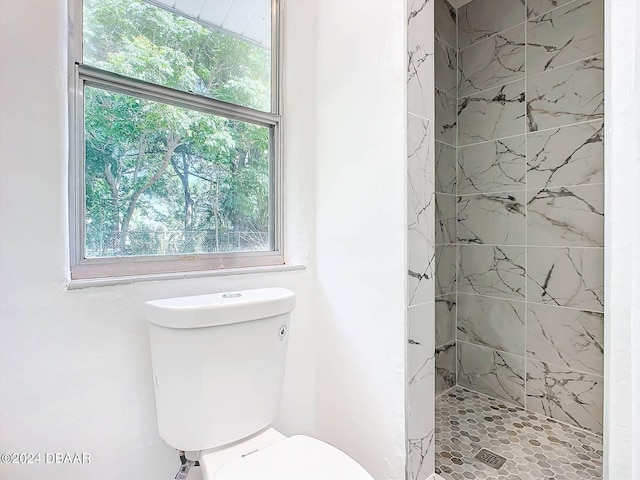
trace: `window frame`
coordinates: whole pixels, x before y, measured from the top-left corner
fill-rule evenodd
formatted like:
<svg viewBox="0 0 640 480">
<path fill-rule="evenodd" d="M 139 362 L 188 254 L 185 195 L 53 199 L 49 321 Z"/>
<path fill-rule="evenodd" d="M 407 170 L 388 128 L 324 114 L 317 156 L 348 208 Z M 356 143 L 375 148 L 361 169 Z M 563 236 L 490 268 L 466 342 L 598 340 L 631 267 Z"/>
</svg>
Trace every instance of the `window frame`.
<svg viewBox="0 0 640 480">
<path fill-rule="evenodd" d="M 282 58 L 282 6 L 280 0 L 271 0 L 271 112 L 266 112 L 124 76 L 83 64 L 83 0 L 69 0 L 68 74 L 69 106 L 69 244 L 71 280 L 81 280 L 195 272 L 252 267 L 284 265 L 283 227 L 284 181 L 283 175 L 282 86 L 283 71 Z M 85 148 L 84 125 L 84 86 L 89 86 L 241 121 L 273 129 L 270 148 L 269 172 L 270 193 L 269 206 L 271 251 L 230 252 L 200 254 L 132 256 L 85 258 Z M 157 8 L 163 8 L 151 0 L 149 4 Z"/>
</svg>

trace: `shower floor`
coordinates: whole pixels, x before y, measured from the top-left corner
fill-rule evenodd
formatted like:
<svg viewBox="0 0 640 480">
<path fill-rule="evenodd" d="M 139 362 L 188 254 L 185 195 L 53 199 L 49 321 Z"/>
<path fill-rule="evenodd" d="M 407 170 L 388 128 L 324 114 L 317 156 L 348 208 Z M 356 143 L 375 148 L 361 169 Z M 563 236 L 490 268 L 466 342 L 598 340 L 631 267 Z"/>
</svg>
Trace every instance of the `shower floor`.
<svg viewBox="0 0 640 480">
<path fill-rule="evenodd" d="M 575 480 L 579 479 L 600 480 L 602 476 L 602 438 L 598 436 L 563 424 L 534 413 L 459 387 L 455 387 L 439 397 L 436 402 L 436 472 L 447 480 L 495 479 L 506 480 Z M 507 459 L 504 465 L 497 470 L 473 458 L 483 448 Z"/>
</svg>

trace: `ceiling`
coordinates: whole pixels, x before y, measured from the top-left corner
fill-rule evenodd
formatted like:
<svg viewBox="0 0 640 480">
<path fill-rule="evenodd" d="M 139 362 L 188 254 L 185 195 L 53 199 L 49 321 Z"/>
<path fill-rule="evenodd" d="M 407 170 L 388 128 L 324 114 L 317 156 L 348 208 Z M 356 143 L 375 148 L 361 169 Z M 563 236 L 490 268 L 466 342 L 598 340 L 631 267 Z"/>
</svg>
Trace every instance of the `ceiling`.
<svg viewBox="0 0 640 480">
<path fill-rule="evenodd" d="M 199 22 L 205 25 L 241 38 L 248 40 L 265 48 L 270 48 L 271 40 L 271 0 L 144 0 L 150 3 Z"/>
<path fill-rule="evenodd" d="M 452 7 L 456 8 L 456 9 L 461 7 L 470 2 L 472 0 L 448 0 L 448 1 Z"/>
</svg>

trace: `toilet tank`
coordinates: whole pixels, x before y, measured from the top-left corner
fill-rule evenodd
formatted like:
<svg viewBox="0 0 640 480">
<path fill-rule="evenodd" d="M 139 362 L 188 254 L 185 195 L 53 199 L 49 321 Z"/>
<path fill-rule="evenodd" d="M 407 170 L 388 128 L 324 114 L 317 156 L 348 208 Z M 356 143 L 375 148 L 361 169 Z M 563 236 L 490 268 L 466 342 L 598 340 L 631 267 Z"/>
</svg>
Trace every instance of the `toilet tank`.
<svg viewBox="0 0 640 480">
<path fill-rule="evenodd" d="M 290 313 L 295 307 L 295 293 L 283 288 L 266 288 L 150 301 L 145 303 L 145 316 L 149 323 L 151 353 L 159 435 L 170 445 L 179 450 L 196 451 L 218 447 L 246 437 L 271 424 L 278 413 L 285 367 Z"/>
</svg>

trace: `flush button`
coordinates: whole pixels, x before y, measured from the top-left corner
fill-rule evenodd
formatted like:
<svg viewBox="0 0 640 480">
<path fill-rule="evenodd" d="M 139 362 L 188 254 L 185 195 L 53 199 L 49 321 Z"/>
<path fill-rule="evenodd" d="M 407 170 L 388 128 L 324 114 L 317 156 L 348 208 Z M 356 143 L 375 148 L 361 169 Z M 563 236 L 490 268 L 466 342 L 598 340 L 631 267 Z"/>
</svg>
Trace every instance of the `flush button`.
<svg viewBox="0 0 640 480">
<path fill-rule="evenodd" d="M 242 296 L 242 294 L 238 293 L 226 293 L 221 296 L 224 298 L 237 298 Z"/>
</svg>

